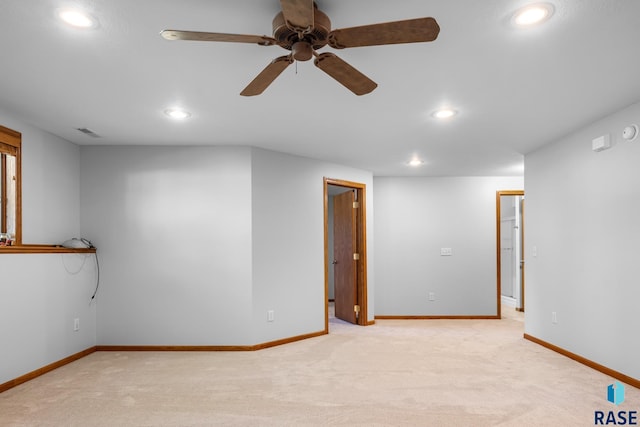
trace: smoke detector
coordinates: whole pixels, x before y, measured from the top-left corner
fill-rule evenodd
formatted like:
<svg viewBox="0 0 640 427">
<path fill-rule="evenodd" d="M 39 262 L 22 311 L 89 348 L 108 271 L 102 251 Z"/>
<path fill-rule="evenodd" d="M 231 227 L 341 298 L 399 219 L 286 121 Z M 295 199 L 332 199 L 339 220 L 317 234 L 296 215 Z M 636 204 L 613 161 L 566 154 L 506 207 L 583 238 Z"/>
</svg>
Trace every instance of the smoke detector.
<svg viewBox="0 0 640 427">
<path fill-rule="evenodd" d="M 636 139 L 638 135 L 639 131 L 638 125 L 633 124 L 624 128 L 622 134 L 623 139 L 630 142 Z"/>
</svg>

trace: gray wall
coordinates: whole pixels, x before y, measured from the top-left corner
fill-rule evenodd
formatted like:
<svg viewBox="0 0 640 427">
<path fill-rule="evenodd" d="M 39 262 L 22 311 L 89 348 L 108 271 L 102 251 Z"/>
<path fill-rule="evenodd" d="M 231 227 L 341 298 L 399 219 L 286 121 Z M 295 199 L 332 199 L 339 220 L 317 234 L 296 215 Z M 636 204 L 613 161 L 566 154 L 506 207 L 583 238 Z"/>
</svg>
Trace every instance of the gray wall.
<svg viewBox="0 0 640 427">
<path fill-rule="evenodd" d="M 640 124 L 640 103 L 587 126 L 571 135 L 526 156 L 526 217 L 525 254 L 526 258 L 525 329 L 527 333 L 635 378 L 640 378 L 640 351 L 638 309 L 640 294 L 637 266 L 640 259 L 640 139 L 630 143 L 621 140 L 622 128 L 632 123 Z M 591 140 L 609 132 L 616 144 L 610 149 L 599 153 L 591 151 Z M 552 323 L 552 312 L 557 312 L 558 324 Z"/>
<path fill-rule="evenodd" d="M 101 262 L 101 285 L 96 304 L 87 303 L 95 287 L 96 271 L 93 259 L 73 254 L 29 255 L 0 255 L 0 345 L 3 349 L 0 384 L 95 345 L 248 345 L 320 331 L 324 328 L 324 279 L 323 176 L 360 182 L 368 186 L 369 316 L 373 319 L 374 289 L 373 252 L 373 181 L 371 173 L 294 156 L 240 147 L 78 147 L 0 112 L 1 123 L 23 133 L 24 242 L 54 244 L 79 235 L 91 239 L 97 247 Z M 275 310 L 275 322 L 267 322 L 266 310 Z M 80 318 L 81 331 L 73 332 L 74 318 Z"/>
<path fill-rule="evenodd" d="M 300 157 L 253 148 L 252 154 L 253 304 L 255 342 L 264 342 L 324 330 L 325 287 L 324 258 L 324 200 L 323 177 L 359 182 L 367 185 L 367 225 L 369 320 L 373 319 L 373 308 L 375 289 L 373 239 L 373 180 L 372 173 Z M 275 322 L 267 322 L 267 310 L 275 310 Z"/>
<path fill-rule="evenodd" d="M 64 254 L 1 254 L 0 259 L 0 360 L 0 384 L 96 345 L 96 304 L 88 305 L 95 286 L 96 273 L 93 259 L 84 255 Z M 22 161 L 23 205 L 23 243 L 55 244 L 79 235 L 79 147 L 31 126 L 0 111 L 0 124 L 22 133 L 23 154 Z M 73 332 L 73 321 L 76 317 L 80 319 L 80 331 Z"/>
<path fill-rule="evenodd" d="M 82 231 L 100 248 L 103 283 L 98 311 L 98 344 L 106 345 L 251 345 L 324 330 L 324 275 L 323 176 L 364 182 L 371 190 L 372 178 L 370 173 L 328 164 L 309 159 L 252 148 L 210 147 L 81 147 L 81 204 Z M 373 301 L 373 265 L 369 265 L 370 305 Z M 266 321 L 269 309 L 275 312 L 274 322 Z"/>
<path fill-rule="evenodd" d="M 60 243 L 72 237 L 77 237 L 79 232 L 79 188 L 80 152 L 78 146 L 14 118 L 8 114 L 0 111 L 0 124 L 22 133 L 22 201 L 23 243 L 27 244 Z"/>
<path fill-rule="evenodd" d="M 95 241 L 104 264 L 96 330 L 96 306 L 86 303 L 95 283 L 94 264 L 75 255 L 0 255 L 0 346 L 4 349 L 0 371 L 1 383 L 97 344 L 251 344 L 322 329 L 323 291 L 322 176 L 367 183 L 368 196 L 369 314 L 416 315 L 479 315 L 495 313 L 495 190 L 523 188 L 521 178 L 372 178 L 370 173 L 293 156 L 246 148 L 78 147 L 0 112 L 1 124 L 23 133 L 23 233 L 25 243 L 56 243 L 81 234 Z M 633 377 L 640 378 L 637 309 L 640 293 L 634 268 L 638 258 L 640 191 L 640 139 L 633 143 L 621 142 L 621 128 L 640 119 L 640 105 L 634 105 L 526 156 L 527 306 L 525 332 Z M 590 140 L 607 132 L 617 142 L 611 150 L 593 154 Z M 293 270 L 282 274 L 280 257 L 293 260 Z M 440 247 L 452 247 L 453 257 L 440 257 Z M 266 311 L 275 310 L 275 323 L 266 323 Z M 73 332 L 72 321 L 81 317 L 81 331 Z M 427 302 L 427 292 L 436 292 L 436 302 Z M 300 181 L 293 186 L 279 185 L 285 180 Z M 550 323 L 553 310 L 557 313 L 558 324 Z M 292 231 L 279 241 L 283 229 Z"/>
<path fill-rule="evenodd" d="M 375 209 L 376 231 L 376 315 L 495 315 L 497 311 L 496 242 L 496 190 L 517 190 L 523 188 L 523 178 L 493 177 L 450 177 L 440 178 L 418 177 L 407 178 L 391 177 L 375 177 L 374 182 L 376 193 Z M 440 248 L 452 248 L 453 256 L 440 256 Z M 435 301 L 428 301 L 429 292 L 435 292 Z"/>
<path fill-rule="evenodd" d="M 250 148 L 190 147 L 85 147 L 81 149 L 81 202 L 82 231 L 100 250 L 103 283 L 99 300 L 97 342 L 102 345 L 243 345 L 251 343 L 251 177 Z"/>
</svg>

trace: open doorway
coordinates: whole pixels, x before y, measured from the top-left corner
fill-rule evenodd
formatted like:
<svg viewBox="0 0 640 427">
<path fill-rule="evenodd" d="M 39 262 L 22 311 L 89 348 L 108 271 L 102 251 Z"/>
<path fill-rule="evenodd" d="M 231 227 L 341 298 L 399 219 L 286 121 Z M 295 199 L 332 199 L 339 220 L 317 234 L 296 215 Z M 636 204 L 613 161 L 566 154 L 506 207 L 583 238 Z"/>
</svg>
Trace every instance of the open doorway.
<svg viewBox="0 0 640 427">
<path fill-rule="evenodd" d="M 325 331 L 329 332 L 329 301 L 332 300 L 335 317 L 350 323 L 364 326 L 368 324 L 367 307 L 367 290 L 366 215 L 366 185 L 348 181 L 324 178 L 324 218 L 325 252 Z"/>
<path fill-rule="evenodd" d="M 496 223 L 497 237 L 497 278 L 498 300 L 498 316 L 501 317 L 501 306 L 509 307 L 521 312 L 525 310 L 524 299 L 525 278 L 524 273 L 524 192 L 520 190 L 513 191 L 498 191 L 496 197 L 497 225 Z"/>
</svg>

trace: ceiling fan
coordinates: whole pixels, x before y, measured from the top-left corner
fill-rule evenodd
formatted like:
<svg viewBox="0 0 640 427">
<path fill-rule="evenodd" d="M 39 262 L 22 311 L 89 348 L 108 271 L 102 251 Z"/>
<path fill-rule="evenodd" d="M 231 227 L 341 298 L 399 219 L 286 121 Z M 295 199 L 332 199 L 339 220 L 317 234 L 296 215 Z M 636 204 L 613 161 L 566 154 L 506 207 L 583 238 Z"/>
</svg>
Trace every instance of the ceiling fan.
<svg viewBox="0 0 640 427">
<path fill-rule="evenodd" d="M 276 58 L 239 94 L 243 96 L 253 96 L 261 94 L 293 61 L 307 61 L 314 57 L 316 66 L 357 95 L 368 94 L 377 87 L 376 83 L 333 53 L 319 53 L 315 52 L 328 44 L 335 49 L 368 46 L 422 42 L 428 42 L 436 39 L 441 29 L 434 18 L 428 17 L 332 30 L 329 17 L 319 9 L 313 0 L 280 0 L 282 11 L 277 14 L 273 20 L 273 37 L 265 36 L 190 31 L 172 30 L 163 30 L 160 35 L 168 40 L 184 40 L 253 43 L 264 46 L 279 46 L 292 52 L 290 54 Z"/>
</svg>

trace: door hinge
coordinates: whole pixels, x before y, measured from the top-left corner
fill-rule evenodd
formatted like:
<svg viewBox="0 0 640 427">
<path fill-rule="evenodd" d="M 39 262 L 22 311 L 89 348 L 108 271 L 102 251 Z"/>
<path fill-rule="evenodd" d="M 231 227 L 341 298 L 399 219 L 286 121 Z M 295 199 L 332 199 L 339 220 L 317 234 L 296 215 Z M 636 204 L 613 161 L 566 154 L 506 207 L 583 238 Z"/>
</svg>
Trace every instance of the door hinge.
<svg viewBox="0 0 640 427">
<path fill-rule="evenodd" d="M 353 207 L 354 209 L 358 209 L 360 207 L 360 203 L 356 201 L 357 202 L 353 202 Z"/>
<path fill-rule="evenodd" d="M 360 257 L 359 253 L 354 253 L 353 255 L 353 259 L 357 261 L 358 259 L 359 261 Z"/>
<path fill-rule="evenodd" d="M 354 311 L 357 315 L 360 311 L 360 306 L 358 305 L 354 305 Z"/>
</svg>

